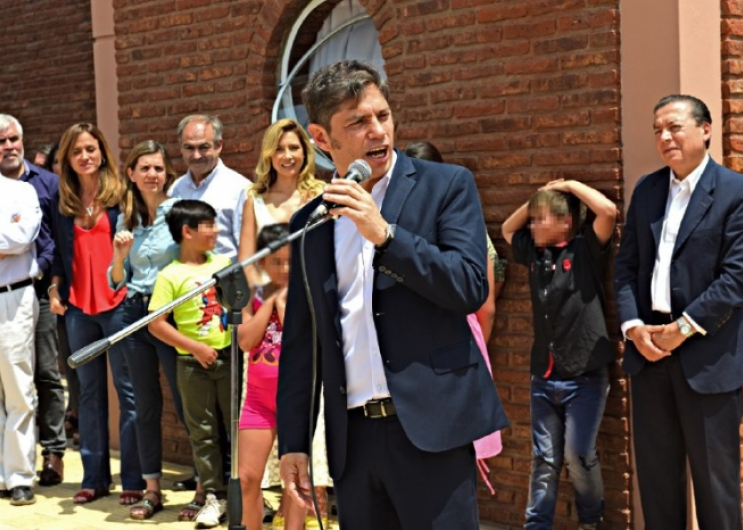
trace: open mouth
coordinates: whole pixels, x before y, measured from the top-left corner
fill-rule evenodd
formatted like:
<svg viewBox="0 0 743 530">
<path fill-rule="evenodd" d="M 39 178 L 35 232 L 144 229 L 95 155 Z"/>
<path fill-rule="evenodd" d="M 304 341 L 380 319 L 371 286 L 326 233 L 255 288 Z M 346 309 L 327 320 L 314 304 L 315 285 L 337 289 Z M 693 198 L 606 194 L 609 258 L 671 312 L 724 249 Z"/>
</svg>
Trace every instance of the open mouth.
<svg viewBox="0 0 743 530">
<path fill-rule="evenodd" d="M 386 147 L 379 147 L 381 148 L 376 148 L 369 151 L 367 151 L 367 156 L 373 159 L 381 159 L 385 158 L 388 152 L 388 148 Z"/>
</svg>

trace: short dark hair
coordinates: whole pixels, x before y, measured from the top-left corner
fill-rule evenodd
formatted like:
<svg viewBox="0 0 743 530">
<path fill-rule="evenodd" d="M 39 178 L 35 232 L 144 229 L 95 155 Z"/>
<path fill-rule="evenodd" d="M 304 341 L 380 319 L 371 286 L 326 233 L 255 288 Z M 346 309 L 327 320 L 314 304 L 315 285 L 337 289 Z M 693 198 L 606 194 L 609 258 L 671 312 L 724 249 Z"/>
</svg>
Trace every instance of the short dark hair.
<svg viewBox="0 0 743 530">
<path fill-rule="evenodd" d="M 404 150 L 404 153 L 410 157 L 442 163 L 445 162 L 440 152 L 431 142 L 424 141 L 408 144 Z"/>
<path fill-rule="evenodd" d="M 705 103 L 700 99 L 690 95 L 682 94 L 674 94 L 663 97 L 656 105 L 653 110 L 654 114 L 663 107 L 672 103 L 679 102 L 685 102 L 690 104 L 690 115 L 694 118 L 696 125 L 700 126 L 705 123 L 712 124 L 712 117 L 709 109 Z M 710 145 L 710 140 L 706 140 L 705 147 L 708 149 Z"/>
<path fill-rule="evenodd" d="M 352 101 L 358 103 L 368 85 L 372 84 L 376 86 L 387 100 L 389 99 L 389 90 L 386 82 L 374 66 L 366 62 L 355 60 L 344 60 L 329 65 L 322 68 L 315 73 L 302 91 L 302 99 L 307 111 L 310 123 L 315 123 L 330 131 L 330 119 L 345 102 Z"/>
<path fill-rule="evenodd" d="M 289 234 L 289 223 L 277 223 L 275 224 L 265 225 L 258 234 L 256 241 L 256 249 L 258 252 L 272 243 L 288 236 Z"/>
<path fill-rule="evenodd" d="M 197 200 L 184 199 L 175 202 L 170 210 L 165 217 L 167 223 L 172 237 L 176 243 L 181 244 L 182 240 L 182 227 L 187 226 L 192 229 L 198 229 L 199 224 L 208 221 L 214 221 L 217 216 L 216 210 L 209 204 L 203 201 Z"/>
</svg>

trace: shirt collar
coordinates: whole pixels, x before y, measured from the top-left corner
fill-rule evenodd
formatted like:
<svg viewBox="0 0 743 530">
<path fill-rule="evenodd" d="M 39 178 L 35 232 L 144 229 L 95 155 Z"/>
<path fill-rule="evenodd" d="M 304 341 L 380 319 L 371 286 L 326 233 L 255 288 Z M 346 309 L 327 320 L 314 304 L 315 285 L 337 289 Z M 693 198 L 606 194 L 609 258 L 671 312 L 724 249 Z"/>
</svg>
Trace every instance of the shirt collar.
<svg viewBox="0 0 743 530">
<path fill-rule="evenodd" d="M 683 186 L 687 183 L 691 195 L 694 192 L 695 188 L 708 164 L 710 158 L 709 153 L 706 153 L 701 163 L 682 181 L 677 179 L 672 169 L 670 170 L 669 189 L 672 189 L 674 185 Z"/>
<path fill-rule="evenodd" d="M 195 189 L 208 185 L 213 179 L 220 169 L 224 165 L 220 157 L 217 164 L 213 170 L 198 184 L 196 184 L 193 178 L 193 175 L 190 169 L 188 170 L 187 175 L 190 185 Z"/>
</svg>

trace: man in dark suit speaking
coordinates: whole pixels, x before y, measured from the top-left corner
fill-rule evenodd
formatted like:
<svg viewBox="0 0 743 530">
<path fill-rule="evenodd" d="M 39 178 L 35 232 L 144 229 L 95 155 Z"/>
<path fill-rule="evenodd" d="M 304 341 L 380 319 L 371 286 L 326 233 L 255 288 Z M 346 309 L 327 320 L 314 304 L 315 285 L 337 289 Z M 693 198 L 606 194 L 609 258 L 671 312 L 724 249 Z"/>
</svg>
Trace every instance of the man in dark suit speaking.
<svg viewBox="0 0 743 530">
<path fill-rule="evenodd" d="M 478 529 L 473 441 L 508 424 L 490 376 L 465 318 L 479 308 L 488 294 L 486 248 L 481 209 L 473 176 L 464 168 L 411 159 L 394 149 L 394 129 L 386 83 L 372 66 L 356 61 L 342 61 L 316 72 L 302 93 L 311 123 L 308 128 L 318 146 L 331 154 L 338 173 L 321 198 L 338 206 L 329 210 L 340 217 L 306 234 L 306 267 L 312 304 L 317 321 L 318 369 L 323 384 L 329 469 L 334 482 L 341 526 L 344 530 L 447 529 Z M 306 502 L 310 489 L 307 474 L 308 431 L 311 394 L 313 324 L 301 271 L 299 242 L 292 247 L 292 262 L 280 367 L 278 398 L 278 432 L 282 476 L 291 492 Z M 342 179 L 351 163 L 361 158 L 371 166 L 371 179 L 360 183 Z M 298 212 L 292 221 L 292 231 L 301 228 L 320 203 L 320 197 Z"/>
<path fill-rule="evenodd" d="M 741 530 L 740 447 L 739 427 L 742 415 L 743 351 L 743 177 L 715 163 L 708 155 L 712 119 L 705 103 L 691 96 L 676 95 L 663 98 L 655 107 L 654 125 L 656 148 L 667 167 L 641 178 L 633 193 L 615 266 L 615 288 L 619 317 L 626 340 L 623 367 L 631 376 L 634 438 L 639 485 L 646 528 L 653 530 L 681 530 L 686 528 L 686 462 L 688 457 L 693 482 L 698 522 L 701 529 Z"/>
</svg>

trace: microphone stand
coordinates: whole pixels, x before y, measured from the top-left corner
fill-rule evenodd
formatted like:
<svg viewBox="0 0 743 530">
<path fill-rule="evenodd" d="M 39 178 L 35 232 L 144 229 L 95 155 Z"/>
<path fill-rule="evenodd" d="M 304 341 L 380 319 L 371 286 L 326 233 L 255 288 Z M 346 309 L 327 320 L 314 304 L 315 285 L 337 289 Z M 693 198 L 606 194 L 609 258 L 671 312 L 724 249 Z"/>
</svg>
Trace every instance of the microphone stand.
<svg viewBox="0 0 743 530">
<path fill-rule="evenodd" d="M 244 530 L 242 523 L 242 500 L 241 489 L 238 473 L 238 429 L 241 388 L 239 367 L 240 353 L 237 338 L 237 327 L 242 321 L 242 310 L 248 303 L 251 297 L 251 290 L 244 272 L 244 268 L 254 263 L 331 219 L 329 214 L 314 223 L 271 243 L 261 250 L 241 262 L 227 266 L 214 274 L 209 280 L 155 311 L 108 337 L 99 340 L 73 353 L 68 360 L 68 365 L 74 369 L 91 361 L 106 351 L 113 345 L 147 325 L 152 321 L 164 314 L 169 313 L 176 307 L 215 286 L 217 298 L 226 311 L 228 324 L 232 325 L 231 336 L 231 407 L 230 438 L 232 455 L 230 477 L 228 485 L 228 529 L 233 530 Z"/>
</svg>

